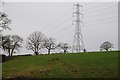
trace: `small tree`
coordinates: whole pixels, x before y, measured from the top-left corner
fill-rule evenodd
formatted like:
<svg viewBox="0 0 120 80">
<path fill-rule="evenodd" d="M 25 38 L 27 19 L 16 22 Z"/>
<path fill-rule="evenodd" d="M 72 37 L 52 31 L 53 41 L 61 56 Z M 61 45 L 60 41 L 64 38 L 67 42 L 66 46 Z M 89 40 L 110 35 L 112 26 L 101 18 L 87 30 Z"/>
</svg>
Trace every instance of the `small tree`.
<svg viewBox="0 0 120 80">
<path fill-rule="evenodd" d="M 108 41 L 105 41 L 102 45 L 101 43 L 100 50 L 106 50 L 107 51 L 111 48 L 113 48 L 113 44 Z"/>
<path fill-rule="evenodd" d="M 54 38 L 50 38 L 48 39 L 46 38 L 44 45 L 45 48 L 48 49 L 48 54 L 50 54 L 50 51 L 55 49 L 57 47 L 56 42 Z"/>
<path fill-rule="evenodd" d="M 12 35 L 14 36 L 8 35 L 6 36 L 2 36 L 2 46 L 3 50 L 8 52 L 10 57 L 11 56 L 12 56 L 15 51 L 15 50 L 19 50 L 20 46 L 21 48 L 21 44 L 23 40 L 23 39 L 17 35 Z"/>
<path fill-rule="evenodd" d="M 71 46 L 67 43 L 59 43 L 58 46 L 59 47 L 62 49 L 63 49 L 64 53 L 68 52 L 67 51 L 70 47 Z"/>
<path fill-rule="evenodd" d="M 20 36 L 16 35 L 13 35 L 12 38 L 12 44 L 11 57 L 15 49 L 16 50 L 18 51 L 21 46 L 22 48 L 21 43 L 22 45 L 23 40 Z"/>
<path fill-rule="evenodd" d="M 30 35 L 29 35 L 28 39 L 28 43 L 27 48 L 28 50 L 32 50 L 37 56 L 40 50 L 41 49 L 42 49 L 44 44 L 45 38 L 45 36 L 40 32 L 36 32 L 38 31 L 34 32 Z"/>
</svg>

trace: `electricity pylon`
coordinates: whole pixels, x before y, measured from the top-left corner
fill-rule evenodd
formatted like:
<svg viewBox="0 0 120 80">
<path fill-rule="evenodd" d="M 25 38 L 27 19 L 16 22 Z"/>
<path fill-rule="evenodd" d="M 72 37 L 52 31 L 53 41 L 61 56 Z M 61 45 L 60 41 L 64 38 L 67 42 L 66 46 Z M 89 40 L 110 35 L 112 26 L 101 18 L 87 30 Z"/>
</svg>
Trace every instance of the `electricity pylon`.
<svg viewBox="0 0 120 80">
<path fill-rule="evenodd" d="M 74 19 L 73 24 L 75 27 L 75 31 L 73 45 L 72 52 L 78 52 L 85 51 L 84 42 L 83 44 L 83 39 L 82 35 L 81 28 L 82 27 L 84 23 L 83 22 L 83 16 L 82 12 L 83 10 L 83 6 L 82 6 L 78 3 L 76 4 L 74 4 L 73 9 L 74 7 L 73 17 Z"/>
</svg>

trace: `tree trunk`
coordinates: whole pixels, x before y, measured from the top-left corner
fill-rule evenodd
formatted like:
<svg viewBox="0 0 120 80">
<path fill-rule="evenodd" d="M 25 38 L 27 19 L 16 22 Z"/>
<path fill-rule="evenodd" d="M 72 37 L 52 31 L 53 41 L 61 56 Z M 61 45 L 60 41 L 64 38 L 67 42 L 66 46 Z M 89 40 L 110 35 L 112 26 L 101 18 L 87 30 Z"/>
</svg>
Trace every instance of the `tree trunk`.
<svg viewBox="0 0 120 80">
<path fill-rule="evenodd" d="M 14 47 L 11 51 L 11 56 L 12 56 L 14 49 Z"/>
<path fill-rule="evenodd" d="M 11 52 L 11 58 L 12 56 L 13 52 L 12 54 Z"/>
<path fill-rule="evenodd" d="M 50 54 L 50 49 L 48 49 L 48 54 Z"/>
<path fill-rule="evenodd" d="M 10 51 L 10 49 L 8 49 L 9 57 L 11 56 Z"/>
<path fill-rule="evenodd" d="M 108 49 L 105 50 L 108 51 Z"/>
<path fill-rule="evenodd" d="M 64 53 L 66 53 L 66 50 L 64 50 Z"/>
<path fill-rule="evenodd" d="M 35 55 L 38 55 L 38 52 L 35 52 Z"/>
<path fill-rule="evenodd" d="M 13 45 L 13 47 L 11 51 L 11 57 L 13 53 L 16 46 L 17 42 Z"/>
</svg>

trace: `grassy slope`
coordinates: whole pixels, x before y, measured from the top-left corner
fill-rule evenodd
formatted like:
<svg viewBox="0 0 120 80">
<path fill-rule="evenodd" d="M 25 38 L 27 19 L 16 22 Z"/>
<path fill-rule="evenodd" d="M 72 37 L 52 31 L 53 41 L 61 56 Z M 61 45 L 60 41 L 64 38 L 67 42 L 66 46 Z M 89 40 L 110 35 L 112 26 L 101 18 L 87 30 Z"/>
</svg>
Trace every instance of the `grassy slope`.
<svg viewBox="0 0 120 80">
<path fill-rule="evenodd" d="M 94 52 L 92 53 L 87 53 L 65 54 L 54 54 L 48 55 L 30 56 L 25 56 L 17 57 L 16 59 L 10 60 L 6 62 L 3 63 L 3 77 L 24 77 L 41 78 L 45 78 L 43 77 L 52 78 L 50 77 L 59 78 L 79 78 L 107 78 L 105 77 L 109 78 L 113 77 L 113 78 L 117 77 L 118 65 L 118 52 Z M 55 58 L 59 58 L 58 60 Z"/>
</svg>

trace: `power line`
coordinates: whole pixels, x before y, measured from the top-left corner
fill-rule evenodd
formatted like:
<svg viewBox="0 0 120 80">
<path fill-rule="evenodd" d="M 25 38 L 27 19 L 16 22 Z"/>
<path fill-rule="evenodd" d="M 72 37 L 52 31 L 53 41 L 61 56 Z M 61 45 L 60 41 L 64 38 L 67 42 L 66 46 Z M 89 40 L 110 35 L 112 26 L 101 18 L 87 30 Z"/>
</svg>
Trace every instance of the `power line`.
<svg viewBox="0 0 120 80">
<path fill-rule="evenodd" d="M 108 15 L 108 12 L 110 16 L 110 14 L 114 14 L 112 13 L 116 11 L 112 10 L 110 11 L 108 11 L 96 14 L 97 15 L 86 16 L 87 18 L 91 18 L 91 19 L 99 17 L 102 17 L 104 15 Z"/>
<path fill-rule="evenodd" d="M 44 27 L 47 27 L 51 25 L 52 25 L 56 22 L 64 17 L 68 16 L 71 12 L 71 10 L 61 16 L 52 21 L 51 23 Z M 49 27 L 49 28 L 50 28 L 51 27 Z"/>
<path fill-rule="evenodd" d="M 100 5 L 103 5 L 104 3 L 95 6 L 95 5 L 93 6 L 93 4 L 92 4 L 92 7 L 89 7 L 86 9 L 83 7 L 84 11 L 83 13 L 87 11 L 90 11 L 92 9 L 92 10 L 95 10 L 96 8 L 101 8 L 101 6 Z M 85 3 L 83 6 L 86 5 Z M 88 6 L 88 3 L 87 6 Z M 86 11 L 85 11 L 86 10 Z"/>
<path fill-rule="evenodd" d="M 114 15 L 116 16 L 107 17 L 109 18 L 104 18 L 96 20 L 84 21 L 86 23 L 92 23 L 93 21 L 98 22 L 103 21 L 101 22 L 113 19 L 117 19 L 118 17 L 118 15 Z"/>
<path fill-rule="evenodd" d="M 67 37 L 64 34 L 65 34 L 66 32 L 68 32 L 67 30 L 63 35 L 63 31 L 65 31 L 66 29 L 71 29 L 73 25 L 68 26 L 58 31 L 52 35 L 54 37 L 55 35 L 56 37 L 61 37 L 62 36 L 62 39 L 63 37 Z M 107 22 L 102 22 L 102 23 L 95 23 L 95 24 L 91 24 L 91 25 L 101 25 L 106 23 L 109 23 L 110 22 L 110 23 L 113 23 L 113 20 L 110 21 L 107 21 Z M 84 25 L 87 26 L 87 25 Z M 72 31 L 73 31 L 73 30 Z M 62 35 L 61 34 L 62 34 Z M 57 36 L 56 36 L 57 35 Z M 63 36 L 64 35 L 64 36 Z"/>
<path fill-rule="evenodd" d="M 113 19 L 113 20 L 107 21 L 105 22 L 105 21 L 100 23 L 92 23 L 87 25 L 98 25 L 99 24 L 99 25 L 106 24 L 107 23 L 108 24 L 108 23 L 111 24 L 111 23 L 114 23 L 113 21 L 119 21 L 116 19 L 116 20 Z M 87 26 L 86 24 L 85 26 Z M 87 23 L 86 23 L 87 24 Z"/>
<path fill-rule="evenodd" d="M 64 28 L 63 28 L 52 35 L 54 37 L 57 33 L 57 37 L 59 32 L 59 35 L 61 33 L 65 30 L 67 29 L 71 29 L 69 28 L 73 25 L 70 25 L 68 26 Z"/>
<path fill-rule="evenodd" d="M 115 7 L 119 7 L 117 5 L 109 6 L 102 8 L 101 7 L 99 4 L 98 7 L 93 8 L 95 7 L 88 9 L 84 9 L 84 13 L 88 13 L 89 11 L 93 11 L 91 12 L 98 10 L 96 11 L 100 10 L 98 11 L 102 11 L 105 10 L 103 11 L 111 10 L 111 8 Z M 93 12 L 92 14 L 94 14 Z M 100 8 L 100 9 L 99 10 L 99 8 Z"/>
<path fill-rule="evenodd" d="M 71 19 L 73 18 L 71 17 L 67 19 L 63 22 L 58 25 L 53 27 L 49 30 L 46 32 L 45 33 L 45 34 L 50 33 L 50 32 L 55 30 L 56 29 L 60 26 L 64 24 Z"/>
</svg>

